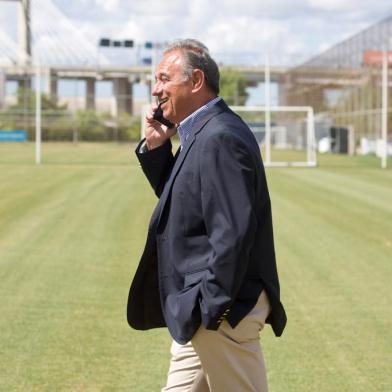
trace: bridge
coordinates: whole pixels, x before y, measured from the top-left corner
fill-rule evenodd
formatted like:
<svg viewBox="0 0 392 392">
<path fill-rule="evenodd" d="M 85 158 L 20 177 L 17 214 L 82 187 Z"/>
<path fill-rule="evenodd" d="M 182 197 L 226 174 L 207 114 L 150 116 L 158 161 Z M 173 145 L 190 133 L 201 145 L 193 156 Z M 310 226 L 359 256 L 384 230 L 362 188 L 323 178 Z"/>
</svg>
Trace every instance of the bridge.
<svg viewBox="0 0 392 392">
<path fill-rule="evenodd" d="M 121 111 L 131 112 L 132 104 L 132 87 L 134 83 L 144 83 L 150 88 L 151 84 L 152 66 L 145 66 L 85 65 L 62 65 L 56 66 L 52 65 L 40 67 L 40 72 L 45 82 L 44 92 L 50 97 L 56 99 L 58 98 L 58 84 L 60 80 L 81 80 L 85 82 L 85 109 L 94 109 L 96 100 L 96 90 L 95 85 L 96 81 L 110 81 L 113 85 L 113 90 L 116 102 L 117 111 Z M 20 87 L 31 87 L 31 80 L 37 72 L 37 67 L 29 65 L 13 65 L 0 67 L 0 96 L 2 90 L 3 92 L 0 102 L 5 102 L 5 92 L 4 83 L 7 81 L 16 81 Z M 237 66 L 229 68 L 234 68 L 240 72 L 245 78 L 247 86 L 254 86 L 265 81 L 265 66 Z M 287 70 L 283 67 L 270 67 L 270 77 L 271 81 L 278 83 Z M 221 66 L 221 70 L 227 68 L 226 66 Z"/>
</svg>

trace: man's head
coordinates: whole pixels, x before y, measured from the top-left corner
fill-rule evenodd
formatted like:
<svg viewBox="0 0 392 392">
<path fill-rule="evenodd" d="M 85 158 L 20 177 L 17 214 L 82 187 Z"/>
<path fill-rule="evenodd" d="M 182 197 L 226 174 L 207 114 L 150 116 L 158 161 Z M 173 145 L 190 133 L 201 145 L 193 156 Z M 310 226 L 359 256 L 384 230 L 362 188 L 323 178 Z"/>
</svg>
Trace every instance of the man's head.
<svg viewBox="0 0 392 392">
<path fill-rule="evenodd" d="M 167 47 L 157 68 L 156 77 L 156 82 L 152 94 L 158 98 L 159 102 L 163 102 L 162 107 L 164 117 L 177 124 L 198 108 L 214 97 L 219 94 L 219 70 L 217 64 L 210 56 L 207 48 L 201 42 L 191 39 L 175 41 Z"/>
</svg>

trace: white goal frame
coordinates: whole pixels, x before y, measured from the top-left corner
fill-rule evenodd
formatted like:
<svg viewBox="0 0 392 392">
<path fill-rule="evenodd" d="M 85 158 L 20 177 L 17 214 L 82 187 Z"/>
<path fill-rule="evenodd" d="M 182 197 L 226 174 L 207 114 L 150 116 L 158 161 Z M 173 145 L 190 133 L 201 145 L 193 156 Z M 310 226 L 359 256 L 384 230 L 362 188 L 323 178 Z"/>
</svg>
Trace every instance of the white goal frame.
<svg viewBox="0 0 392 392">
<path fill-rule="evenodd" d="M 234 106 L 229 107 L 235 112 L 239 113 L 244 112 L 266 112 L 265 131 L 265 156 L 264 165 L 267 167 L 286 167 L 290 166 L 297 167 L 317 167 L 316 141 L 315 137 L 314 114 L 313 108 L 309 106 Z M 271 161 L 271 127 L 270 112 L 302 112 L 306 114 L 306 161 L 299 162 L 295 161 L 291 162 L 281 161 Z"/>
</svg>

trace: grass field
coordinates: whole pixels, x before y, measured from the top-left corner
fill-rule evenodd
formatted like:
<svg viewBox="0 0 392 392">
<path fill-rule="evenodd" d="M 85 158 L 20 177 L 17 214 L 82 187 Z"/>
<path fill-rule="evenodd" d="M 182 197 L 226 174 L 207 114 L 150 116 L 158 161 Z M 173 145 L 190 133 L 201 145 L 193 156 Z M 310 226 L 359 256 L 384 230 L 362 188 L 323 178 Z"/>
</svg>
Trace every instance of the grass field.
<svg viewBox="0 0 392 392">
<path fill-rule="evenodd" d="M 111 144 L 44 144 L 44 165 L 34 166 L 34 145 L 0 144 L 0 391 L 117 391 L 148 392 L 159 391 L 165 380 L 169 357 L 170 337 L 165 329 L 138 333 L 127 326 L 125 312 L 128 289 L 144 244 L 146 229 L 155 200 L 133 154 L 134 146 Z M 392 391 L 392 170 L 379 170 L 379 161 L 371 157 L 322 156 L 317 169 L 277 168 L 267 170 L 273 207 L 275 236 L 283 300 L 290 320 L 282 338 L 276 339 L 268 326 L 262 334 L 262 343 L 266 359 L 271 392 L 353 392 Z"/>
</svg>

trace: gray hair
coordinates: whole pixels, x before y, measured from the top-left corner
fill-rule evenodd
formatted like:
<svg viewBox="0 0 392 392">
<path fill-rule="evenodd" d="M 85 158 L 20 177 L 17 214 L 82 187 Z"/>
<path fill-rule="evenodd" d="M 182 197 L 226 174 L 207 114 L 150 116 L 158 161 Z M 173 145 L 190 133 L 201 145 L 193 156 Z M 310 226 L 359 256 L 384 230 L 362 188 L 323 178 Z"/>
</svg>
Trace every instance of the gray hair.
<svg viewBox="0 0 392 392">
<path fill-rule="evenodd" d="M 203 44 L 201 42 L 194 39 L 184 39 L 180 40 L 176 40 L 169 44 L 164 50 L 164 54 L 175 50 L 179 50 L 182 52 L 184 61 L 184 76 L 188 78 L 192 77 L 193 70 L 198 69 L 204 73 L 206 83 L 212 92 L 218 95 L 220 90 L 219 85 L 220 76 L 219 69 L 215 61 L 210 56 L 208 48 Z"/>
</svg>

